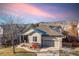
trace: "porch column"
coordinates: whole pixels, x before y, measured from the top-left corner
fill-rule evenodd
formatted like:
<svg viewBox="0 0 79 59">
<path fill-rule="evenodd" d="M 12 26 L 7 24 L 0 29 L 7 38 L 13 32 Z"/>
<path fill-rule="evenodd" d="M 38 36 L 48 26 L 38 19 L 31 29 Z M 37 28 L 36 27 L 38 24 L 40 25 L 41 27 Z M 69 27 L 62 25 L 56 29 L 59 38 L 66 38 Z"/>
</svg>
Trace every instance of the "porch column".
<svg viewBox="0 0 79 59">
<path fill-rule="evenodd" d="M 23 36 L 23 43 L 24 41 L 24 34 Z"/>
</svg>

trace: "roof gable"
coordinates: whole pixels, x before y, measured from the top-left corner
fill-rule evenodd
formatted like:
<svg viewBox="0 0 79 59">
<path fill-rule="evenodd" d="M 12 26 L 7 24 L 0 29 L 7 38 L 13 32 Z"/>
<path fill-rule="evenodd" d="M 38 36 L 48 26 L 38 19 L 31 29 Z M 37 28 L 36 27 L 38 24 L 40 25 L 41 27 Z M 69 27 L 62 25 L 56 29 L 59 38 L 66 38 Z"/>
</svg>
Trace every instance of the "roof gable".
<svg viewBox="0 0 79 59">
<path fill-rule="evenodd" d="M 34 33 L 39 33 L 41 35 L 48 35 L 47 32 L 44 31 L 40 29 L 36 28 L 37 29 L 31 29 L 28 31 L 22 34 L 23 35 L 32 35 Z"/>
</svg>

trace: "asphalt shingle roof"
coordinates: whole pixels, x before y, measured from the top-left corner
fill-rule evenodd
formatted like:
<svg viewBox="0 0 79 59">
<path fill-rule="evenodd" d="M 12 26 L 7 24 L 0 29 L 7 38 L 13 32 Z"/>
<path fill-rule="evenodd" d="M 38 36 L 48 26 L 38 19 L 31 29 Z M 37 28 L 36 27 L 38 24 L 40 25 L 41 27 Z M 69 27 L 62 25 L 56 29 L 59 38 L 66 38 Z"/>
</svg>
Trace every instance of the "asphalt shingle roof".
<svg viewBox="0 0 79 59">
<path fill-rule="evenodd" d="M 49 26 L 45 25 L 40 25 L 38 28 L 46 32 L 48 35 L 53 36 L 64 36 L 62 34 L 50 28 Z"/>
</svg>

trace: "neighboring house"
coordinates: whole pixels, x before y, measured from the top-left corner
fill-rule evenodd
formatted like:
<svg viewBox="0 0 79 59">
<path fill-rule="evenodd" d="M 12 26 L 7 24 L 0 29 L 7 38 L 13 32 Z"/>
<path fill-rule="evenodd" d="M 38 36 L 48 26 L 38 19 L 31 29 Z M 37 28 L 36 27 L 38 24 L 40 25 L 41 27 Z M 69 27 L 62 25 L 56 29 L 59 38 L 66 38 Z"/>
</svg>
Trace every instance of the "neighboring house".
<svg viewBox="0 0 79 59">
<path fill-rule="evenodd" d="M 62 39 L 64 36 L 62 34 L 55 31 L 51 29 L 46 25 L 41 25 L 43 26 L 40 26 L 34 29 L 31 29 L 27 31 L 26 32 L 21 34 L 21 39 L 26 40 L 26 42 L 30 44 L 34 43 L 38 43 L 40 46 L 41 47 L 52 47 L 56 49 L 60 49 L 62 46 Z"/>
<path fill-rule="evenodd" d="M 19 24 L 15 24 L 11 25 L 9 24 L 5 24 L 7 25 L 3 25 L 3 28 L 4 32 L 3 30 L 4 37 L 2 38 L 9 40 L 11 40 L 11 37 L 12 31 L 14 32 L 13 37 L 15 40 L 16 38 L 18 35 L 18 33 L 19 35 L 21 30 L 22 32 L 22 30 L 27 28 L 27 29 L 31 26 L 29 25 Z M 11 26 L 13 26 L 13 31 L 12 29 L 11 31 Z"/>
<path fill-rule="evenodd" d="M 0 27 L 0 39 L 3 35 L 3 29 L 4 28 Z"/>
<path fill-rule="evenodd" d="M 3 36 L 3 29 L 4 28 L 0 27 L 0 46 L 1 44 L 1 40 Z"/>
</svg>

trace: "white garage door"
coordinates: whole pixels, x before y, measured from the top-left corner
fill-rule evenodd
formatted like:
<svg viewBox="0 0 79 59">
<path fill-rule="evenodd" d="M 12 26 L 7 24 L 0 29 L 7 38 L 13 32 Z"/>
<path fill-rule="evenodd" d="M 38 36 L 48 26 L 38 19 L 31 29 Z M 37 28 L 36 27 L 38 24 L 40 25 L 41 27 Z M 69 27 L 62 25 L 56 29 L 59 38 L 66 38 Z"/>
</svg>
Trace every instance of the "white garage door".
<svg viewBox="0 0 79 59">
<path fill-rule="evenodd" d="M 43 41 L 42 44 L 43 42 L 43 47 L 54 47 L 54 40 L 43 40 Z"/>
</svg>

